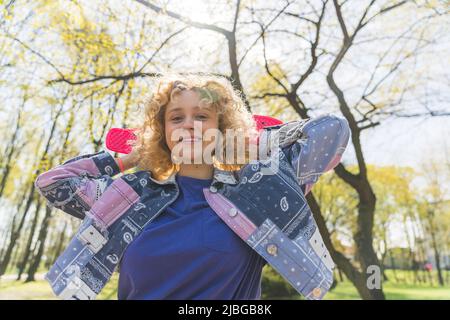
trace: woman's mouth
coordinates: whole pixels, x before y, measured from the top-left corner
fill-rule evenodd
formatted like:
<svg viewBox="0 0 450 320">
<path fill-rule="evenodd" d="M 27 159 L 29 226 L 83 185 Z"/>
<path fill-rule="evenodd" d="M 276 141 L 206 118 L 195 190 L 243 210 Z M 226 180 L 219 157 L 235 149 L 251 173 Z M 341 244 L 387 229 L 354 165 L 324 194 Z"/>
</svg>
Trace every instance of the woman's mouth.
<svg viewBox="0 0 450 320">
<path fill-rule="evenodd" d="M 189 143 L 189 142 L 193 143 L 192 142 L 200 141 L 203 139 L 196 137 L 192 137 L 186 138 L 180 137 L 179 143 L 180 142 L 185 142 Z"/>
</svg>

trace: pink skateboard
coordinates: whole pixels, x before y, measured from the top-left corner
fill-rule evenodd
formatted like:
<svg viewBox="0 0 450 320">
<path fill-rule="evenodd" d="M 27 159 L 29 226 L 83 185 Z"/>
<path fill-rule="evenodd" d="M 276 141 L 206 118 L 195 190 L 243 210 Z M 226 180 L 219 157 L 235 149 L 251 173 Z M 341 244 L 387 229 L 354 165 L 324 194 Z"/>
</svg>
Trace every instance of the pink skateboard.
<svg viewBox="0 0 450 320">
<path fill-rule="evenodd" d="M 132 149 L 132 146 L 127 144 L 127 141 L 131 141 L 136 139 L 136 136 L 134 132 L 139 129 L 133 128 L 111 128 L 108 132 L 106 136 L 106 148 L 111 151 L 126 154 L 130 153 Z M 283 122 L 275 118 L 268 116 L 257 115 L 253 115 L 253 119 L 255 120 L 258 130 L 261 130 L 266 127 L 276 125 L 284 123 Z"/>
</svg>

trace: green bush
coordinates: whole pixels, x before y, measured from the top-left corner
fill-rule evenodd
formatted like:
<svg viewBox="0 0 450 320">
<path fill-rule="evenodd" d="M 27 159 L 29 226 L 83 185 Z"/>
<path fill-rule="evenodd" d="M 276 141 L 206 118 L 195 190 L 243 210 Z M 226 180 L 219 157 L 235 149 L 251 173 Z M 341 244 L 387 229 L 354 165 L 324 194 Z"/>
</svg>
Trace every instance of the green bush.
<svg viewBox="0 0 450 320">
<path fill-rule="evenodd" d="M 263 270 L 262 279 L 262 299 L 302 299 L 302 298 L 291 285 L 270 266 L 266 265 Z"/>
</svg>

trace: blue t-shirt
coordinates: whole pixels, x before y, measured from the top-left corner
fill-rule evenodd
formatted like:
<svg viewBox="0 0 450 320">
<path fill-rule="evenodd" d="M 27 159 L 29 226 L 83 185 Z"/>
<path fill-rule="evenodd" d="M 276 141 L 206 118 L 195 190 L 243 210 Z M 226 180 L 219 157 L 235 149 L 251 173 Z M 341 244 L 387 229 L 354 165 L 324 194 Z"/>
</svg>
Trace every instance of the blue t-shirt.
<svg viewBox="0 0 450 320">
<path fill-rule="evenodd" d="M 118 298 L 125 299 L 261 299 L 261 275 L 265 260 L 228 227 L 207 203 L 202 190 L 210 186 L 212 179 L 200 179 L 177 175 L 176 180 L 180 188 L 179 197 L 145 228 L 135 240 L 128 246 L 121 261 L 119 281 Z"/>
</svg>

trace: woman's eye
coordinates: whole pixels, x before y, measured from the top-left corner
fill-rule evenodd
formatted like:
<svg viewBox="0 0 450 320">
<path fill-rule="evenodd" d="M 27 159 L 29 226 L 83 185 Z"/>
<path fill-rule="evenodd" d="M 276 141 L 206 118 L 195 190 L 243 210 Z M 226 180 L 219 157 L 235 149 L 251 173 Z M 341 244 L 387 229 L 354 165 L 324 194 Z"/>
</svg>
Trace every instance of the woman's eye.
<svg viewBox="0 0 450 320">
<path fill-rule="evenodd" d="M 205 115 L 200 115 L 198 116 L 196 117 L 202 120 L 206 120 L 208 117 Z"/>
<path fill-rule="evenodd" d="M 197 119 L 201 121 L 204 121 L 208 119 L 208 116 L 206 115 L 197 115 L 196 118 Z M 171 121 L 174 122 L 179 122 L 183 120 L 183 117 L 179 116 L 171 118 Z"/>
</svg>

